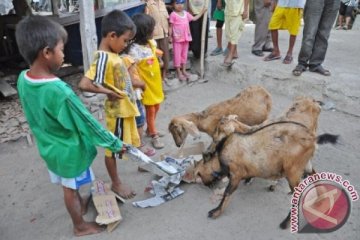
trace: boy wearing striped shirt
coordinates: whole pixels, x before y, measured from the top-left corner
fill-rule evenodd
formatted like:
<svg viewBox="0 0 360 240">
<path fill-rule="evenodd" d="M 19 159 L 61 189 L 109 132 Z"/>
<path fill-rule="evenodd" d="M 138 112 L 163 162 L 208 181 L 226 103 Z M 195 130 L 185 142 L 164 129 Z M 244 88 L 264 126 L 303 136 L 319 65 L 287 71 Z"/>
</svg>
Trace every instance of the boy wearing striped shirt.
<svg viewBox="0 0 360 240">
<path fill-rule="evenodd" d="M 133 90 L 130 76 L 126 66 L 119 54 L 126 48 L 136 32 L 136 27 L 130 18 L 123 12 L 119 10 L 114 10 L 102 18 L 102 28 L 101 26 L 102 36 L 98 51 L 95 52 L 95 60 L 79 83 L 79 88 L 87 92 L 106 93 L 111 89 L 114 94 L 108 96 L 105 102 L 105 113 L 107 129 L 124 142 L 132 145 L 136 147 L 140 147 L 140 141 L 135 120 L 135 117 L 140 115 L 136 105 L 136 98 Z M 112 182 L 111 189 L 116 195 L 126 199 L 134 197 L 135 193 L 127 186 L 123 184 L 118 175 L 116 159 L 123 157 L 106 150 L 105 153 L 105 164 Z"/>
</svg>

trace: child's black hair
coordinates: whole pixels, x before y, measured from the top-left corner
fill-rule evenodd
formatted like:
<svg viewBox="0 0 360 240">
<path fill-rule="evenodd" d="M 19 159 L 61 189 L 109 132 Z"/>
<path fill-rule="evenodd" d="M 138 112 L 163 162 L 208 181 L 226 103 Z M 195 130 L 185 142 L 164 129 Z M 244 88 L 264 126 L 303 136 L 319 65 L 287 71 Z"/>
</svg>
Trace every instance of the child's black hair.
<svg viewBox="0 0 360 240">
<path fill-rule="evenodd" d="M 137 30 L 136 34 L 134 38 L 134 42 L 141 45 L 145 45 L 147 44 L 149 39 L 151 39 L 155 26 L 155 20 L 151 16 L 141 13 L 139 13 L 132 16 L 132 19 L 136 26 Z"/>
<path fill-rule="evenodd" d="M 67 33 L 65 29 L 58 23 L 51 20 L 45 17 L 39 16 L 27 16 L 17 24 L 16 29 L 16 40 L 20 53 L 28 64 L 31 65 L 36 59 L 40 51 L 47 47 L 51 50 L 55 48 L 55 47 L 61 39 L 65 44 L 67 40 Z"/>
<path fill-rule="evenodd" d="M 113 10 L 105 16 L 103 17 L 101 25 L 101 31 L 102 37 L 106 37 L 109 32 L 115 32 L 118 37 L 124 34 L 125 32 L 130 31 L 134 33 L 135 35 L 136 31 L 136 27 L 132 20 L 131 19 L 127 14 L 120 10 Z"/>
</svg>

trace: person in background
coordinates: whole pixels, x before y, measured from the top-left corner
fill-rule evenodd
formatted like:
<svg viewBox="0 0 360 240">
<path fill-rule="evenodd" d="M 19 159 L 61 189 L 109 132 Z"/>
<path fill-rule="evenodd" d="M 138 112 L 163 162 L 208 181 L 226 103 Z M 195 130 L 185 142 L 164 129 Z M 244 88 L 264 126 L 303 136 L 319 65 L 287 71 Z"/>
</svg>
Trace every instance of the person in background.
<svg viewBox="0 0 360 240">
<path fill-rule="evenodd" d="M 79 98 L 67 84 L 53 74 L 62 66 L 64 59 L 64 45 L 67 39 L 67 33 L 61 25 L 47 18 L 39 16 L 28 16 L 21 20 L 16 26 L 16 40 L 21 54 L 30 66 L 29 70 L 22 71 L 17 82 L 19 97 L 24 113 L 32 133 L 36 139 L 36 143 L 41 157 L 45 162 L 50 176 L 51 182 L 62 186 L 65 206 L 72 220 L 74 235 L 80 236 L 98 233 L 105 229 L 94 222 L 87 222 L 82 218 L 86 212 L 90 197 L 86 199 L 81 197 L 79 191 L 80 187 L 93 181 L 94 177 L 91 165 L 97 153 L 96 146 L 100 146 L 116 153 L 124 150 L 121 141 L 110 132 L 103 128 L 101 124 L 97 121 L 81 102 Z M 107 89 L 103 89 L 104 93 L 116 98 L 122 97 Z"/>
<path fill-rule="evenodd" d="M 272 45 L 271 34 L 268 27 L 271 16 L 272 15 L 271 0 L 255 0 L 255 13 L 256 21 L 255 28 L 254 43 L 252 46 L 252 51 L 250 52 L 256 56 L 263 57 L 264 55 L 263 51 L 264 52 L 272 52 L 273 48 Z"/>
<path fill-rule="evenodd" d="M 352 15 L 354 10 L 358 5 L 358 0 L 341 0 L 340 5 L 338 21 L 338 25 L 336 28 L 337 30 L 342 29 L 347 30 L 349 29 L 349 25 L 351 21 Z M 343 25 L 344 20 L 345 18 L 345 25 Z"/>
<path fill-rule="evenodd" d="M 145 13 L 149 15 L 154 18 L 155 22 L 155 26 L 153 35 L 153 39 L 157 41 L 157 46 L 163 53 L 162 59 L 163 61 L 162 74 L 162 78 L 165 84 L 170 85 L 169 81 L 167 77 L 168 74 L 170 57 L 169 52 L 169 39 L 168 41 L 169 33 L 169 25 L 168 21 L 169 15 L 163 0 L 147 0 L 146 3 Z"/>
<path fill-rule="evenodd" d="M 238 58 L 237 47 L 238 42 L 240 38 L 245 25 L 244 20 L 248 18 L 249 0 L 225 0 L 226 4 L 225 9 L 225 20 L 226 18 L 225 30 L 226 38 L 228 42 L 228 52 L 224 59 L 222 66 L 227 67 L 231 67 L 234 62 L 234 59 Z"/>
<path fill-rule="evenodd" d="M 173 50 L 174 56 L 173 60 L 175 69 L 176 67 L 177 76 L 180 81 L 184 81 L 189 80 L 190 75 L 186 72 L 186 65 L 189 47 L 189 43 L 193 40 L 190 30 L 189 23 L 197 20 L 203 15 L 207 8 L 204 8 L 199 14 L 194 17 L 188 12 L 184 10 L 184 6 L 185 0 L 173 0 L 173 7 L 174 11 L 170 15 L 169 19 L 170 25 L 170 31 L 171 41 L 173 44 Z"/>
<path fill-rule="evenodd" d="M 304 12 L 304 21 L 303 36 L 300 51 L 298 57 L 298 64 L 292 72 L 294 76 L 299 76 L 309 67 L 310 72 L 315 72 L 327 76 L 331 75 L 330 71 L 322 67 L 324 61 L 328 45 L 328 39 L 339 9 L 340 7 L 340 0 L 324 0 L 310 1 L 306 1 Z"/>
<path fill-rule="evenodd" d="M 165 135 L 156 129 L 156 118 L 160 109 L 160 105 L 164 100 L 164 95 L 162 86 L 162 82 L 160 66 L 158 58 L 156 54 L 157 50 L 156 45 L 156 41 L 152 39 L 155 26 L 155 21 L 151 16 L 144 14 L 136 14 L 131 17 L 136 26 L 137 30 L 134 40 L 130 47 L 129 54 L 136 62 L 137 70 L 140 79 L 145 82 L 146 87 L 143 94 L 142 102 L 145 107 L 146 122 L 147 124 L 146 135 L 151 137 L 151 143 L 155 149 L 159 149 L 164 148 L 165 144 L 159 139 Z"/>
<path fill-rule="evenodd" d="M 216 31 L 217 47 L 212 51 L 210 55 L 213 56 L 215 56 L 224 53 L 222 46 L 222 39 L 223 27 L 225 20 L 224 12 L 225 6 L 225 0 L 217 0 L 216 8 L 214 11 L 213 17 L 216 21 Z"/>
<path fill-rule="evenodd" d="M 274 60 L 281 59 L 281 57 L 278 39 L 278 30 L 286 29 L 289 33 L 289 44 L 287 52 L 285 57 L 283 60 L 283 64 L 288 64 L 292 63 L 293 59 L 293 48 L 295 44 L 296 38 L 298 34 L 301 22 L 305 0 L 295 0 L 291 1 L 285 0 L 278 0 L 273 14 L 270 20 L 269 27 L 271 33 L 273 45 L 274 46 L 273 50 L 269 55 L 264 58 L 264 61 L 270 61 Z"/>
<path fill-rule="evenodd" d="M 209 23 L 208 15 L 203 15 L 202 11 L 204 10 L 202 9 L 207 9 L 209 4 L 209 0 L 187 0 L 187 9 L 190 14 L 194 16 L 199 15 L 200 15 L 200 18 L 196 18 L 196 19 L 191 21 L 190 24 L 190 31 L 192 36 L 192 40 L 190 43 L 190 49 L 193 53 L 194 57 L 198 59 L 200 58 L 201 50 L 201 35 L 202 31 L 203 17 L 206 17 L 207 19 L 205 34 L 205 39 L 204 54 L 206 54 L 208 45 L 208 41 Z"/>
</svg>

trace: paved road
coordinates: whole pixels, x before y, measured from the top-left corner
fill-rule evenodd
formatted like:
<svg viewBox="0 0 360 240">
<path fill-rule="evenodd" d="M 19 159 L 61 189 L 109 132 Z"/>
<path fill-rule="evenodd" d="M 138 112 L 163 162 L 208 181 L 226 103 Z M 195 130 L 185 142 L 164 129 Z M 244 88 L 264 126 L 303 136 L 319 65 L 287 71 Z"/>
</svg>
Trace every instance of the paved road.
<svg viewBox="0 0 360 240">
<path fill-rule="evenodd" d="M 159 125 L 162 130 L 166 130 L 168 123 L 173 116 L 193 111 L 199 111 L 210 104 L 233 96 L 246 86 L 253 84 L 260 84 L 266 87 L 273 96 L 273 107 L 272 116 L 278 115 L 290 104 L 293 97 L 297 95 L 309 95 L 320 99 L 324 98 L 335 104 L 335 110 L 322 112 L 319 121 L 319 133 L 329 132 L 341 135 L 341 143 L 336 146 L 325 145 L 319 148 L 313 160 L 315 168 L 319 171 L 335 172 L 347 179 L 360 191 L 360 167 L 359 163 L 360 153 L 359 99 L 358 62 L 360 31 L 332 31 L 329 49 L 325 64 L 332 72 L 332 77 L 326 77 L 307 72 L 297 78 L 292 76 L 291 71 L 296 63 L 287 66 L 278 61 L 266 63 L 249 53 L 253 37 L 253 26 L 248 25 L 239 45 L 240 58 L 230 73 L 219 67 L 222 57 L 207 57 L 208 65 L 206 77 L 210 82 L 184 87 L 168 94 L 166 100 L 161 106 Z M 211 190 L 199 184 L 186 184 L 181 186 L 185 191 L 184 195 L 172 201 L 155 208 L 147 209 L 134 208 L 129 202 L 120 206 L 124 220 L 113 233 L 85 237 L 81 239 L 103 239 L 140 240 L 185 239 L 189 240 L 202 239 L 331 239 L 358 239 L 360 232 L 360 209 L 359 202 L 354 202 L 349 220 L 342 228 L 331 234 L 291 234 L 278 228 L 278 224 L 287 214 L 290 203 L 289 189 L 286 181 L 281 181 L 275 192 L 270 193 L 265 190 L 270 182 L 256 178 L 250 186 L 240 185 L 224 214 L 217 220 L 207 219 L 207 212 L 217 205 L 210 201 Z M 25 141 L 0 145 L 0 207 L 0 239 L 72 239 L 71 224 L 70 219 L 66 213 L 60 188 L 50 184 L 48 175 L 35 147 L 27 147 Z M 121 161 L 119 168 L 121 175 L 137 192 L 136 201 L 150 197 L 142 191 L 153 176 L 148 173 L 138 173 L 136 164 L 129 161 Z M 103 150 L 99 149 L 99 153 L 94 163 L 93 167 L 98 178 L 108 181 L 103 160 Z M 168 134 L 164 139 L 167 147 L 159 153 L 177 150 L 171 138 Z M 280 38 L 283 53 L 287 47 L 287 33 L 281 31 Z M 94 211 L 92 207 L 85 218 L 94 219 Z M 300 35 L 294 53 L 298 54 Z M 201 140 L 209 143 L 209 138 L 203 135 Z M 216 40 L 212 38 L 210 42 L 210 50 Z M 188 145 L 194 140 L 188 139 Z"/>
</svg>

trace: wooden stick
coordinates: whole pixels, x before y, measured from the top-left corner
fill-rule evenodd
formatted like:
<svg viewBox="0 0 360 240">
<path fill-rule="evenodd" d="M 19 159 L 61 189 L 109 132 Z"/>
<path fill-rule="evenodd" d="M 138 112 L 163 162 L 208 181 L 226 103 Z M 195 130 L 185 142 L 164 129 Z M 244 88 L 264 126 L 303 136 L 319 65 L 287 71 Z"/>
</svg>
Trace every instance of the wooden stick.
<svg viewBox="0 0 360 240">
<path fill-rule="evenodd" d="M 201 46 L 200 63 L 200 78 L 203 79 L 204 77 L 204 64 L 205 46 L 205 41 L 206 33 L 207 15 L 207 11 L 205 11 L 205 13 L 203 15 L 202 27 L 201 38 Z"/>
</svg>

